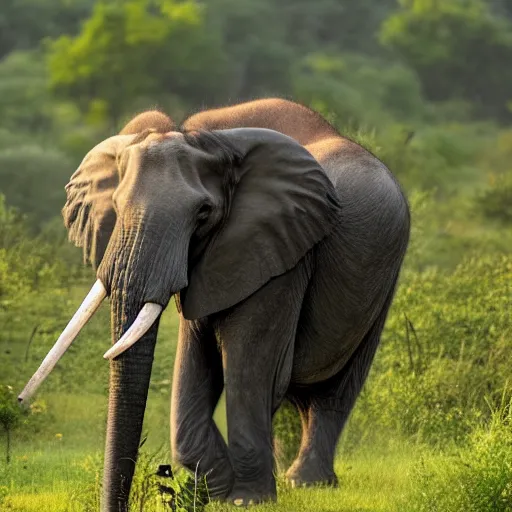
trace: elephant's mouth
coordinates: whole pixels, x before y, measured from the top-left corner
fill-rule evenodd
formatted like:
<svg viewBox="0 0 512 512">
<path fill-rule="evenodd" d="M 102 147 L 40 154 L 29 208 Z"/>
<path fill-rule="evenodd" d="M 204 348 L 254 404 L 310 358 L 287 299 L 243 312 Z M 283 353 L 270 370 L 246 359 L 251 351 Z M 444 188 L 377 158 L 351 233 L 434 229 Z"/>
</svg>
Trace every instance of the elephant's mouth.
<svg viewBox="0 0 512 512">
<path fill-rule="evenodd" d="M 90 320 L 106 297 L 107 292 L 102 282 L 98 279 L 50 351 L 18 397 L 18 402 L 24 402 L 30 399 L 50 373 L 86 324 Z M 121 354 L 141 339 L 150 328 L 161 313 L 163 309 L 161 305 L 149 302 L 144 304 L 134 322 L 124 334 L 104 355 L 104 359 L 112 359 Z"/>
</svg>

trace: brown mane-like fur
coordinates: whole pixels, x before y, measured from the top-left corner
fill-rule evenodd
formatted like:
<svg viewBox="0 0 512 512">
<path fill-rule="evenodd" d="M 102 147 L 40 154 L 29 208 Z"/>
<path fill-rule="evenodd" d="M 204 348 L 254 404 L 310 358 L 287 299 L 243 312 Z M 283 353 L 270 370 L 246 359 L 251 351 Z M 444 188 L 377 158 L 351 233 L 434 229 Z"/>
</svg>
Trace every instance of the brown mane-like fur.
<svg viewBox="0 0 512 512">
<path fill-rule="evenodd" d="M 236 128 L 262 128 L 271 129 L 282 133 L 294 139 L 303 146 L 319 161 L 327 172 L 330 168 L 338 169 L 346 165 L 353 165 L 354 158 L 361 164 L 381 165 L 375 157 L 360 145 L 343 136 L 326 120 L 318 113 L 303 105 L 282 98 L 268 98 L 251 101 L 233 106 L 202 111 L 191 116 L 183 122 L 181 129 L 186 131 L 193 130 L 216 130 Z"/>
<path fill-rule="evenodd" d="M 300 104 L 280 98 L 270 98 L 252 101 L 237 105 L 200 112 L 188 118 L 183 124 L 182 128 L 186 130 L 192 130 L 196 129 L 211 130 L 247 127 L 274 129 L 291 137 L 304 146 L 326 139 L 336 137 L 341 138 L 335 128 L 331 125 L 318 113 Z"/>
<path fill-rule="evenodd" d="M 169 116 L 157 110 L 150 110 L 137 115 L 126 124 L 120 132 L 121 135 L 134 134 L 140 133 L 146 130 L 154 130 L 159 133 L 166 133 L 176 129 L 175 124 Z"/>
</svg>

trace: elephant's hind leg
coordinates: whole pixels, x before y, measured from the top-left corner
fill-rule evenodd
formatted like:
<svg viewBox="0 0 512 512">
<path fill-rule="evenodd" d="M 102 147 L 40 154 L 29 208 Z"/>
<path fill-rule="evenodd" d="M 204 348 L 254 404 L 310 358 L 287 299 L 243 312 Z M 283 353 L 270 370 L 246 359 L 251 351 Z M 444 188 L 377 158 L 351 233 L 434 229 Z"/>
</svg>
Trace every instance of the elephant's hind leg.
<svg viewBox="0 0 512 512">
<path fill-rule="evenodd" d="M 303 430 L 301 445 L 297 457 L 287 472 L 287 477 L 293 486 L 324 485 L 337 485 L 337 479 L 334 470 L 334 462 L 336 447 L 339 437 L 363 386 L 378 346 L 391 300 L 391 293 L 380 314 L 344 368 L 336 375 L 326 381 L 296 389 L 290 389 L 290 399 L 295 403 L 301 415 Z"/>
<path fill-rule="evenodd" d="M 296 396 L 291 400 L 294 400 L 302 419 L 303 431 L 300 449 L 297 457 L 287 472 L 286 477 L 294 487 L 313 485 L 337 485 L 337 478 L 334 471 L 334 461 L 336 445 L 344 424 L 348 416 L 348 411 L 343 411 L 340 399 L 332 399 L 302 395 L 300 399 Z"/>
<path fill-rule="evenodd" d="M 286 274 L 272 280 L 248 299 L 233 309 L 228 316 L 219 323 L 218 330 L 222 346 L 225 379 L 229 450 L 235 473 L 235 483 L 229 499 L 238 506 L 276 499 L 272 431 L 272 417 L 284 398 L 290 381 L 293 359 L 293 351 L 297 324 L 308 278 L 305 269 L 301 265 Z"/>
<path fill-rule="evenodd" d="M 223 388 L 223 374 L 221 357 L 213 330 L 209 325 L 185 320 L 181 317 L 179 339 L 175 363 L 171 409 L 171 444 L 175 460 L 194 473 L 197 469 L 200 475 L 207 475 L 208 494 L 213 498 L 225 498 L 231 490 L 234 480 L 234 474 L 229 458 L 226 444 L 213 420 L 213 414 Z"/>
</svg>

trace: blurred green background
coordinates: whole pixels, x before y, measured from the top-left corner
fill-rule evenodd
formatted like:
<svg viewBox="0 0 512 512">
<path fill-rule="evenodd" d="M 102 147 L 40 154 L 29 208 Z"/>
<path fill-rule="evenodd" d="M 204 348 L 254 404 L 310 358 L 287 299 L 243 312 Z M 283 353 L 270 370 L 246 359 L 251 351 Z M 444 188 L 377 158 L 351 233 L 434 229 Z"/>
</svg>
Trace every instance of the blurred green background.
<svg viewBox="0 0 512 512">
<path fill-rule="evenodd" d="M 23 413 L 14 405 L 16 394 L 30 377 L 82 299 L 95 276 L 81 265 L 81 253 L 67 242 L 60 215 L 66 182 L 90 147 L 114 133 L 134 114 L 155 106 L 167 112 L 178 122 L 197 110 L 275 95 L 298 101 L 319 111 L 344 134 L 363 144 L 386 163 L 406 190 L 414 214 L 412 239 L 396 299 L 371 374 L 340 444 L 337 469 L 342 487 L 334 491 L 280 489 L 281 502 L 264 510 L 453 511 L 512 511 L 511 373 L 512 353 L 512 5 L 508 0 L 125 0 L 1 0 L 0 19 L 0 321 L 0 442 L 0 510 L 97 510 L 109 367 L 101 357 L 109 342 L 109 311 L 105 305 L 43 386 L 31 409 Z M 145 429 L 148 437 L 144 452 L 168 461 L 168 410 L 177 327 L 176 313 L 171 309 L 165 313 L 158 344 Z M 287 408 L 275 420 L 282 465 L 292 455 L 298 435 L 295 416 Z M 145 490 L 145 470 L 140 470 L 133 500 L 137 510 L 154 510 L 156 498 Z M 225 433 L 221 409 L 216 416 Z"/>
</svg>

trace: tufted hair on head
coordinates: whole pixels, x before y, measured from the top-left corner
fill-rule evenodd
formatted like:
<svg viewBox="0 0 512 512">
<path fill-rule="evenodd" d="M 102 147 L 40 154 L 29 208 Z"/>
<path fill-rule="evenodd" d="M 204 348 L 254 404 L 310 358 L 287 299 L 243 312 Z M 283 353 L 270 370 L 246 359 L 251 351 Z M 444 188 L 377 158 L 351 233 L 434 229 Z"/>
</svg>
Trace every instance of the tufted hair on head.
<svg viewBox="0 0 512 512">
<path fill-rule="evenodd" d="M 151 110 L 140 113 L 129 121 L 120 132 L 121 135 L 132 134 L 136 134 L 148 130 L 156 131 L 158 133 L 164 133 L 175 130 L 175 125 L 171 118 L 162 112 L 155 110 Z"/>
</svg>

